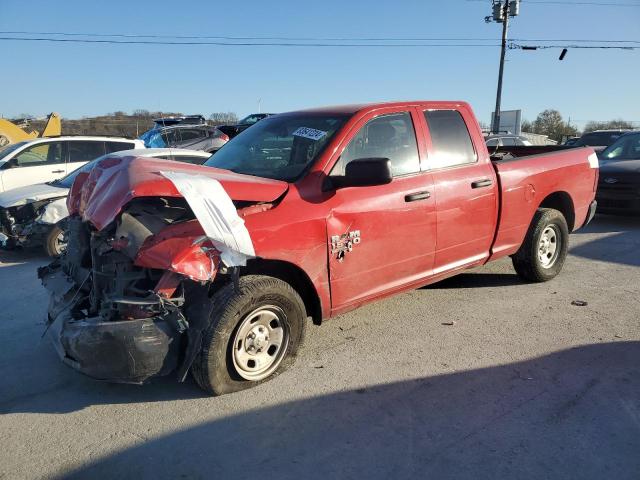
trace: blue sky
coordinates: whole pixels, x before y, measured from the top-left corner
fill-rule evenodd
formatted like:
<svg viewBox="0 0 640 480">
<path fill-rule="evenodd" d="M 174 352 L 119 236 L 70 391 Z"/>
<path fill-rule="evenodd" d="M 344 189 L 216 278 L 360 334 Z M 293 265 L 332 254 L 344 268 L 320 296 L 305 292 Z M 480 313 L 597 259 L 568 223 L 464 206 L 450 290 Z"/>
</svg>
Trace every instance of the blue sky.
<svg viewBox="0 0 640 480">
<path fill-rule="evenodd" d="M 0 41 L 4 66 L 0 81 L 0 114 L 7 117 L 23 113 L 42 115 L 54 110 L 69 118 L 137 108 L 207 114 L 216 111 L 232 111 L 241 116 L 256 111 L 258 99 L 262 99 L 262 110 L 277 112 L 329 104 L 408 99 L 459 99 L 471 102 L 481 121 L 488 122 L 495 100 L 499 48 L 343 48 L 211 46 L 157 46 L 74 44 Z M 429 37 L 500 38 L 500 25 L 483 22 L 490 9 L 490 1 L 441 0 L 391 1 L 366 0 L 197 2 L 159 1 L 46 1 L 0 0 L 0 31 L 42 31 L 145 34 L 316 37 Z M 531 51 L 508 51 L 502 109 L 522 108 L 524 118 L 532 119 L 545 108 L 555 108 L 581 127 L 586 121 L 619 118 L 640 122 L 640 50 L 570 50 L 564 62 L 558 61 L 559 49 Z M 583 5 L 530 4 L 523 0 L 520 15 L 511 23 L 510 36 L 519 38 L 601 39 L 640 40 L 640 0 L 606 0 L 615 3 L 638 3 L 639 8 Z"/>
</svg>

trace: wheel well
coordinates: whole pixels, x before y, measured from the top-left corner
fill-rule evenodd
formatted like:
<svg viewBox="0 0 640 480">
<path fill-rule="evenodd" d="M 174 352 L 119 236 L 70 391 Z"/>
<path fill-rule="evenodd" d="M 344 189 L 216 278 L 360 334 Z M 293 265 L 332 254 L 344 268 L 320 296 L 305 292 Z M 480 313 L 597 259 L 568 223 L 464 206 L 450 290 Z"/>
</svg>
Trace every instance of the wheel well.
<svg viewBox="0 0 640 480">
<path fill-rule="evenodd" d="M 569 232 L 573 231 L 575 222 L 575 212 L 573 202 L 569 194 L 563 191 L 556 192 L 549 195 L 543 200 L 539 206 L 539 208 L 551 208 L 560 211 L 566 219 L 569 231 Z"/>
<path fill-rule="evenodd" d="M 299 294 L 303 301 L 308 315 L 312 317 L 314 324 L 320 324 L 322 319 L 322 311 L 320 299 L 313 284 L 307 275 L 302 269 L 295 265 L 284 261 L 261 259 L 247 261 L 247 267 L 242 269 L 242 274 L 250 274 L 265 275 L 280 279 L 288 283 Z"/>
</svg>

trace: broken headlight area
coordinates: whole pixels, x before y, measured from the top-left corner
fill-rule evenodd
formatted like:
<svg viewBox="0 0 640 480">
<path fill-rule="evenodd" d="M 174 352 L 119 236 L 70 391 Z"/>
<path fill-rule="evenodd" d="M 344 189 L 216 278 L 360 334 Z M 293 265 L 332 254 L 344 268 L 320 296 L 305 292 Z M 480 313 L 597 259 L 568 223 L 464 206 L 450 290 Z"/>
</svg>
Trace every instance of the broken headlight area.
<svg viewBox="0 0 640 480">
<path fill-rule="evenodd" d="M 188 344 L 200 336 L 198 321 L 190 326 L 183 312 L 186 296 L 194 297 L 207 287 L 192 282 L 185 277 L 169 270 L 138 265 L 135 260 L 139 250 L 146 240 L 173 223 L 189 219 L 189 210 L 178 203 L 152 198 L 149 202 L 132 202 L 113 224 L 101 231 L 97 231 L 77 216 L 69 217 L 66 223 L 68 244 L 66 253 L 37 273 L 50 294 L 48 332 L 58 352 L 65 363 L 94 378 L 118 382 L 137 383 L 178 370 L 180 377 L 184 378 L 193 358 Z"/>
<path fill-rule="evenodd" d="M 37 222 L 37 218 L 50 200 L 46 200 L 8 208 L 0 208 L 0 230 L 7 238 L 3 246 L 8 249 L 19 247 L 28 247 L 42 244 L 42 242 L 51 229 L 51 225 L 42 224 Z"/>
</svg>

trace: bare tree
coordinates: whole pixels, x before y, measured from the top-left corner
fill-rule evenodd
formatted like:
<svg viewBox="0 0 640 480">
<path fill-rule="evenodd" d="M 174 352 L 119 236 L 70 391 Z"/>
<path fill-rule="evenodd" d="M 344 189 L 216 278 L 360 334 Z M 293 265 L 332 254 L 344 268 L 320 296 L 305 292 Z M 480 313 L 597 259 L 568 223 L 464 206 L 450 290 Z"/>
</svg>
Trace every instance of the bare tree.
<svg viewBox="0 0 640 480">
<path fill-rule="evenodd" d="M 209 117 L 210 122 L 215 125 L 234 124 L 238 122 L 238 115 L 234 112 L 213 112 Z"/>
<path fill-rule="evenodd" d="M 620 119 L 614 119 L 616 120 L 604 121 L 592 121 L 588 122 L 585 126 L 584 133 L 596 130 L 619 129 L 633 129 L 634 125 L 630 122 Z"/>
</svg>

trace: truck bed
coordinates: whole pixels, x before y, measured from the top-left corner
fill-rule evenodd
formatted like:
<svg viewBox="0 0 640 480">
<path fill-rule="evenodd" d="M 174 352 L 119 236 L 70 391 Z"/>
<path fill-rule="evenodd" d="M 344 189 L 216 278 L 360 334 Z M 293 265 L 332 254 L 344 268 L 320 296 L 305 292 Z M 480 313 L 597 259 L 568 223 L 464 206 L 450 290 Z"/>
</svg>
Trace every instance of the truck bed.
<svg viewBox="0 0 640 480">
<path fill-rule="evenodd" d="M 570 231 L 580 228 L 587 219 L 590 204 L 597 186 L 598 168 L 597 158 L 593 149 L 588 147 L 576 148 L 552 145 L 502 148 L 490 152 L 502 194 L 496 237 L 492 250 L 492 259 L 515 253 L 521 244 L 535 212 L 538 206 L 557 209 L 565 214 Z"/>
</svg>

